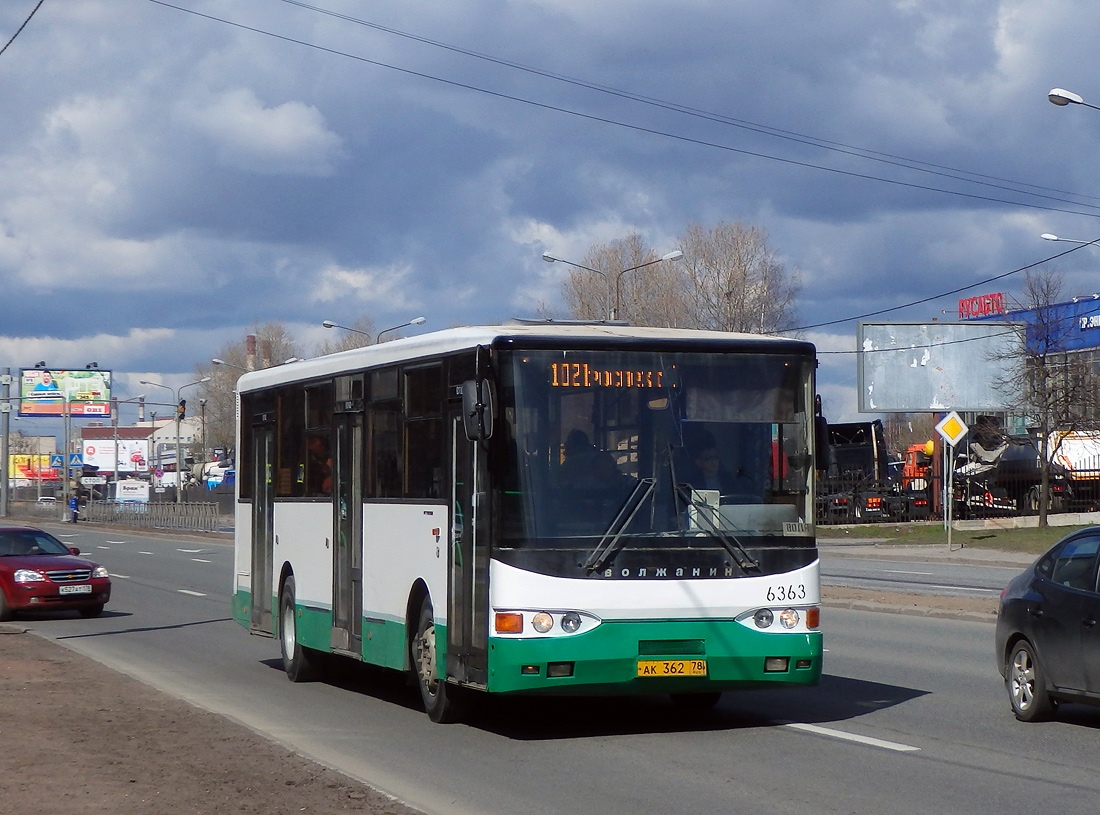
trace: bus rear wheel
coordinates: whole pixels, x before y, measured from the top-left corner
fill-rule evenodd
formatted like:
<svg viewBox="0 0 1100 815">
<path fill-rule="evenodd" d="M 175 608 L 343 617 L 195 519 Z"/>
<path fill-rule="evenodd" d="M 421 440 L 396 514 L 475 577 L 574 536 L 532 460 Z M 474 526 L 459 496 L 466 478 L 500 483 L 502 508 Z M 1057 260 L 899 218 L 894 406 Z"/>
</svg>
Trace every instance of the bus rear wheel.
<svg viewBox="0 0 1100 815">
<path fill-rule="evenodd" d="M 431 720 L 437 723 L 447 723 L 457 721 L 461 714 L 459 699 L 460 689 L 440 678 L 437 669 L 438 653 L 433 608 L 427 595 L 422 602 L 414 635 L 410 640 L 410 661 L 415 674 L 425 710 Z"/>
<path fill-rule="evenodd" d="M 279 606 L 279 636 L 281 652 L 284 669 L 290 681 L 295 682 L 313 681 L 317 677 L 316 654 L 310 649 L 304 647 L 297 641 L 296 624 L 295 584 L 293 576 L 288 576 L 280 593 Z"/>
</svg>

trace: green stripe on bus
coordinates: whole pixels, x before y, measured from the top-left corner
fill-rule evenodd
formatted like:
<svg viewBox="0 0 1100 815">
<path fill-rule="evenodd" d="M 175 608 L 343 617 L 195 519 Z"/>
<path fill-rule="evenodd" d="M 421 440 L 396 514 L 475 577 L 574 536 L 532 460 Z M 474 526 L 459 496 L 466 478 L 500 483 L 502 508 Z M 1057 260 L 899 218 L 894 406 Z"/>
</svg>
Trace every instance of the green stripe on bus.
<svg viewBox="0 0 1100 815">
<path fill-rule="evenodd" d="M 606 622 L 590 632 L 575 636 L 513 639 L 490 638 L 488 691 L 504 693 L 597 693 L 605 691 L 632 693 L 719 690 L 728 688 L 815 684 L 820 678 L 822 663 L 822 636 L 820 632 L 785 633 L 756 631 L 734 621 L 672 621 L 664 622 Z M 639 659 L 706 659 L 706 677 L 637 677 Z M 765 672 L 766 657 L 789 657 L 789 670 L 782 672 Z M 571 676 L 548 677 L 549 663 L 573 663 Z M 661 640 L 671 643 L 668 653 L 658 653 Z M 704 654 L 676 652 L 683 651 L 698 652 L 698 640 L 704 641 Z M 692 648 L 677 647 L 690 642 Z M 799 660 L 808 667 L 798 668 Z"/>
</svg>

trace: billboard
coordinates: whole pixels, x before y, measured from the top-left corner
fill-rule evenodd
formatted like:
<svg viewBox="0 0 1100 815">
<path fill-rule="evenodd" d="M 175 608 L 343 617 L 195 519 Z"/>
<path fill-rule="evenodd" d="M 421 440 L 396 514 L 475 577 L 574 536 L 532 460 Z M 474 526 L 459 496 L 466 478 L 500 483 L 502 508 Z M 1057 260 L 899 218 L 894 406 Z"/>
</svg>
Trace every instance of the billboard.
<svg viewBox="0 0 1100 815">
<path fill-rule="evenodd" d="M 860 323 L 857 336 L 857 369 L 859 388 L 859 410 L 866 413 L 970 411 L 983 412 L 1004 410 L 1007 397 L 999 388 L 1000 383 L 1012 378 L 1012 362 L 1007 358 L 1019 344 L 1020 325 L 1003 322 L 976 322 L 954 323 L 933 321 L 926 323 Z"/>
<path fill-rule="evenodd" d="M 128 473 L 145 472 L 150 468 L 148 464 L 150 441 L 146 438 L 139 439 L 118 439 L 117 444 L 118 473 Z M 85 440 L 83 450 L 83 461 L 85 465 L 97 467 L 100 472 L 113 472 L 115 468 L 116 440 L 112 439 Z"/>
<path fill-rule="evenodd" d="M 111 416 L 110 403 L 111 371 L 95 369 L 65 370 L 33 368 L 21 370 L 19 392 L 20 402 L 19 417 L 64 416 L 66 403 L 71 416 L 86 416 L 107 417 Z"/>
<path fill-rule="evenodd" d="M 51 456 L 47 454 L 9 454 L 9 478 L 26 481 L 60 481 L 58 470 L 51 468 L 50 463 Z"/>
</svg>

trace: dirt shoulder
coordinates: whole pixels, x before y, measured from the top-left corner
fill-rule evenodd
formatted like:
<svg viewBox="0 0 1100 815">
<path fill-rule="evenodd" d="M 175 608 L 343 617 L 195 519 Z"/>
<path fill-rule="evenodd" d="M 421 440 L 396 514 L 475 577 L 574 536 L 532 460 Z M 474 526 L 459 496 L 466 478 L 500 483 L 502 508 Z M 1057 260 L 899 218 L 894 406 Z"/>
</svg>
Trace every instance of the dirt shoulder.
<svg viewBox="0 0 1100 815">
<path fill-rule="evenodd" d="M 309 813 L 321 815 L 354 811 L 374 815 L 413 815 L 417 812 L 373 789 L 304 758 L 238 724 L 174 698 L 45 639 L 26 632 L 16 623 L 0 626 L 0 809 L 10 812 L 40 810 L 63 815 L 181 813 L 196 815 Z"/>
<path fill-rule="evenodd" d="M 858 610 L 896 613 L 994 623 L 999 602 L 997 598 L 961 597 L 877 591 L 842 587 L 822 586 L 822 605 L 826 608 L 848 608 Z"/>
</svg>

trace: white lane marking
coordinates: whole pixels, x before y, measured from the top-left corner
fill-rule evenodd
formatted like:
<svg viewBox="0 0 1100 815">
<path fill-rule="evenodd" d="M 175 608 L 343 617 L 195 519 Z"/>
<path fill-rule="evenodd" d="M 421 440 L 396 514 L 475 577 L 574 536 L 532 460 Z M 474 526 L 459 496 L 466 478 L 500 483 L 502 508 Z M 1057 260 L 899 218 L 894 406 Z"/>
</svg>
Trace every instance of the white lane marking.
<svg viewBox="0 0 1100 815">
<path fill-rule="evenodd" d="M 192 596 L 201 597 L 208 596 L 204 593 L 187 590 L 177 590 L 177 592 Z"/>
<path fill-rule="evenodd" d="M 145 551 L 139 551 L 139 554 L 146 555 L 151 555 L 155 554 L 153 552 Z"/>
<path fill-rule="evenodd" d="M 97 545 L 97 549 L 105 550 L 109 550 L 111 546 Z"/>
<path fill-rule="evenodd" d="M 784 726 L 810 733 L 890 750 L 901 752 L 918 751 L 922 748 L 850 733 L 842 731 L 810 724 L 793 722 Z"/>
<path fill-rule="evenodd" d="M 123 544 L 127 542 L 123 540 L 122 540 L 107 540 L 106 542 L 109 544 Z"/>
<path fill-rule="evenodd" d="M 190 559 L 194 562 L 207 563 L 212 563 L 213 561 L 207 559 L 195 558 Z"/>
<path fill-rule="evenodd" d="M 126 579 L 130 579 L 130 576 L 128 575 L 119 574 L 115 573 L 109 573 L 112 578 Z"/>
<path fill-rule="evenodd" d="M 898 574 L 904 574 L 924 576 L 930 576 L 935 573 L 929 572 L 916 571 L 896 570 L 881 570 L 885 573 Z"/>
<path fill-rule="evenodd" d="M 178 548 L 177 551 L 183 553 L 200 553 L 206 551 L 203 549 L 186 549 Z"/>
<path fill-rule="evenodd" d="M 934 588 L 945 589 L 955 591 L 965 591 L 981 593 L 995 594 L 999 595 L 1001 590 L 997 589 L 992 589 L 969 587 L 965 587 L 931 584 L 927 587 Z"/>
</svg>

